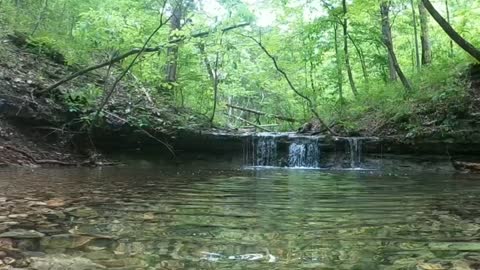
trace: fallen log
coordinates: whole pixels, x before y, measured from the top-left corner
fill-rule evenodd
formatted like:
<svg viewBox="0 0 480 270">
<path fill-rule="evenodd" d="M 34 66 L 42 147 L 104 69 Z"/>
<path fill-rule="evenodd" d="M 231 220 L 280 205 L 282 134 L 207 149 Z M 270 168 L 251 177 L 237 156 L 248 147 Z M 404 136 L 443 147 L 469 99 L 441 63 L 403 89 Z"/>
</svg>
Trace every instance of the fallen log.
<svg viewBox="0 0 480 270">
<path fill-rule="evenodd" d="M 453 166 L 458 170 L 465 170 L 473 172 L 480 172 L 480 163 L 467 162 L 459 161 L 453 161 Z"/>
<path fill-rule="evenodd" d="M 225 113 L 226 116 L 231 117 L 232 117 L 245 123 L 255 127 L 261 130 L 268 132 L 272 132 L 272 131 L 265 128 L 261 126 L 247 120 L 237 116 L 231 115 L 229 115 Z"/>
<path fill-rule="evenodd" d="M 295 123 L 293 122 L 298 122 L 298 120 L 291 118 L 278 115 L 269 114 L 264 112 L 248 108 L 246 108 L 238 106 L 231 104 L 226 104 L 226 106 L 231 108 L 240 110 L 252 113 L 258 115 L 260 115 L 274 118 L 285 121 Z"/>
</svg>

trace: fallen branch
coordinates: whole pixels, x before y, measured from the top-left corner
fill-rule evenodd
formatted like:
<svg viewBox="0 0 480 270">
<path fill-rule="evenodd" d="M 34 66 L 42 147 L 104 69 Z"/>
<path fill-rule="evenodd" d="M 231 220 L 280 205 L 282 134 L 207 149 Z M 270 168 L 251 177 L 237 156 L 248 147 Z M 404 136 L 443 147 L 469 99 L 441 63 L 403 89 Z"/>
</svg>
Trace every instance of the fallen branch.
<svg viewBox="0 0 480 270">
<path fill-rule="evenodd" d="M 267 128 L 270 127 L 277 127 L 280 125 L 276 124 L 261 124 L 263 125 L 258 125 L 258 126 Z M 251 128 L 255 126 L 253 126 L 242 126 L 239 128 Z"/>
<path fill-rule="evenodd" d="M 277 119 L 289 122 L 298 122 L 298 120 L 291 118 L 286 117 L 278 115 L 269 114 L 264 112 L 248 108 L 246 108 L 238 106 L 231 104 L 226 104 L 226 106 L 231 108 L 240 110 L 248 112 L 259 115 L 276 118 Z"/>
<path fill-rule="evenodd" d="M 42 93 L 49 92 L 57 87 L 78 77 L 94 70 L 111 65 L 124 59 L 130 56 L 141 53 L 148 53 L 157 52 L 163 49 L 167 45 L 171 44 L 178 43 L 187 39 L 189 37 L 180 37 L 180 38 L 169 40 L 165 45 L 161 45 L 156 47 L 136 48 L 132 49 L 125 53 L 118 56 L 114 57 L 107 61 L 96 65 L 91 66 L 79 71 L 72 74 L 64 78 L 43 90 L 36 93 Z M 219 30 L 225 32 L 233 30 L 237 28 L 248 26 L 251 23 L 244 23 L 232 26 Z M 198 38 L 202 37 L 207 36 L 213 32 L 211 31 L 206 31 L 190 35 L 190 38 Z"/>
<path fill-rule="evenodd" d="M 264 131 L 268 132 L 272 132 L 272 131 L 265 128 L 261 126 L 249 121 L 238 116 L 230 115 L 229 115 L 225 113 L 228 117 L 232 117 L 241 121 L 257 128 Z"/>
</svg>

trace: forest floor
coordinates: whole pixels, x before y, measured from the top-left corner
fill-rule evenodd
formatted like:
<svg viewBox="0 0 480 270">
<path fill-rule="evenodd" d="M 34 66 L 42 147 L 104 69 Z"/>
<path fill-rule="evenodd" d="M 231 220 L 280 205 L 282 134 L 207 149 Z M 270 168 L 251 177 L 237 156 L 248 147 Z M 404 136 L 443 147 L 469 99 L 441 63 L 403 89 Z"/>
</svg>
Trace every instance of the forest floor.
<svg viewBox="0 0 480 270">
<path fill-rule="evenodd" d="M 0 47 L 0 165 L 26 165 L 33 166 L 43 162 L 61 163 L 70 164 L 81 162 L 86 156 L 77 154 L 64 144 L 56 129 L 64 119 L 61 115 L 64 109 L 51 99 L 36 96 L 35 92 L 61 77 L 65 71 L 62 65 L 29 51 L 16 46 L 8 39 L 2 39 Z"/>
</svg>

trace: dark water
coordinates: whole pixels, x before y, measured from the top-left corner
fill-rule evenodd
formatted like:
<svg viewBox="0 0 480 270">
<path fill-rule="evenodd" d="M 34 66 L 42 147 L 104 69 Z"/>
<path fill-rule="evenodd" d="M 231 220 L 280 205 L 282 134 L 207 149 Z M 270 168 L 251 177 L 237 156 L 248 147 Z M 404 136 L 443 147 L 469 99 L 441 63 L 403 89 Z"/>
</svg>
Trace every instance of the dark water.
<svg viewBox="0 0 480 270">
<path fill-rule="evenodd" d="M 60 210 L 66 215 L 50 222 L 57 224 L 49 226 L 28 219 L 15 226 L 44 231 L 47 235 L 36 248 L 45 253 L 62 253 L 85 257 L 111 268 L 132 267 L 127 269 L 476 269 L 480 262 L 480 177 L 464 175 L 434 175 L 388 176 L 378 172 L 328 172 L 312 170 L 222 170 L 203 168 L 165 166 L 123 167 L 125 168 L 9 170 L 0 171 L 0 196 L 20 202 L 62 198 L 68 203 Z M 23 209 L 33 217 L 34 208 Z"/>
</svg>

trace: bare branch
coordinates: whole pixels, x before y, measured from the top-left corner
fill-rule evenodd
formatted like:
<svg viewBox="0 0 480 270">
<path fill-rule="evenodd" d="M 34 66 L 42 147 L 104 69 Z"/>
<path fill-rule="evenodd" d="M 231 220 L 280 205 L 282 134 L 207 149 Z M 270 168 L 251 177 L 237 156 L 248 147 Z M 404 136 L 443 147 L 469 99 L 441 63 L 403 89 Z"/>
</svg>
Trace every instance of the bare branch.
<svg viewBox="0 0 480 270">
<path fill-rule="evenodd" d="M 282 74 L 282 75 L 287 82 L 291 90 L 296 94 L 306 101 L 308 105 L 310 110 L 320 123 L 327 129 L 330 134 L 336 135 L 334 131 L 327 125 L 319 115 L 315 108 L 315 107 L 311 99 L 307 96 L 299 91 L 294 85 L 290 79 L 288 75 L 279 65 L 277 60 L 276 59 L 267 49 L 262 43 L 253 37 L 249 36 L 244 36 L 254 41 L 272 61 L 277 71 Z"/>
</svg>

